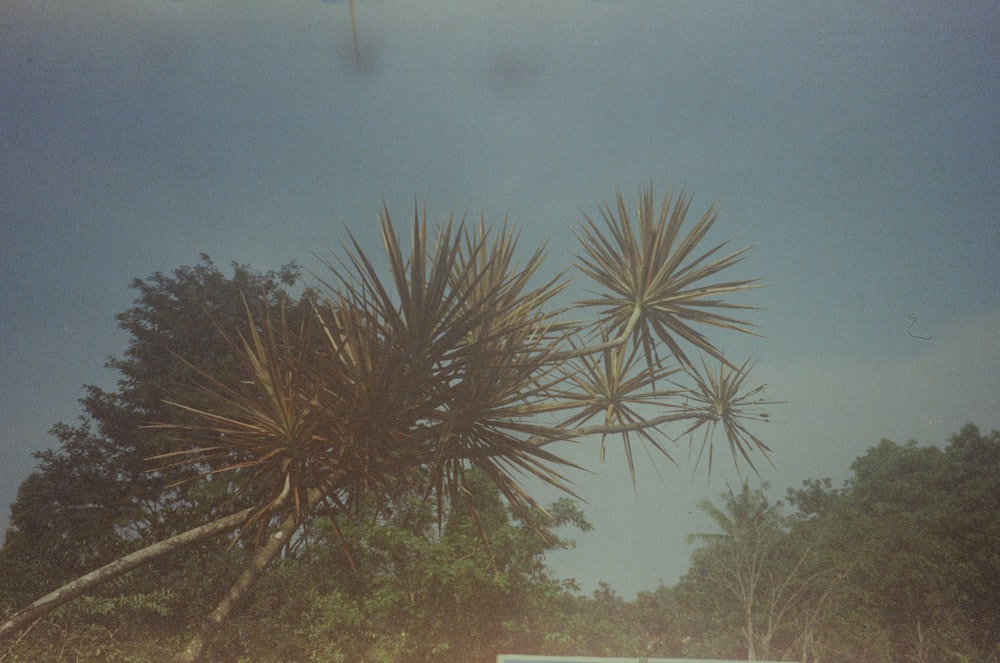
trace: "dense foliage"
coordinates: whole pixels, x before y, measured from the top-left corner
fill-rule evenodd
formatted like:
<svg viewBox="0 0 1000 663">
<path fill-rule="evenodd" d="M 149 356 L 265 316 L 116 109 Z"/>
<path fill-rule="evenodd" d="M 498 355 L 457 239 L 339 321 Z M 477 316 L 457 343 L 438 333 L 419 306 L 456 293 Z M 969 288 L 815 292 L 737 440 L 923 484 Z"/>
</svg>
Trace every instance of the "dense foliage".
<svg viewBox="0 0 1000 663">
<path fill-rule="evenodd" d="M 790 491 L 789 499 L 800 511 L 794 530 L 823 538 L 825 555 L 846 568 L 845 582 L 839 583 L 824 614 L 822 651 L 841 652 L 842 660 L 873 661 L 1000 661 L 1000 613 L 996 610 L 1000 589 L 1000 479 L 1000 431 L 984 435 L 971 423 L 951 438 L 946 447 L 922 447 L 913 442 L 901 445 L 885 440 L 854 462 L 852 479 L 841 489 L 832 488 L 828 482 L 808 481 L 800 490 Z"/>
<path fill-rule="evenodd" d="M 769 504 L 764 490 L 743 486 L 741 491 L 724 494 L 724 507 L 702 505 L 720 531 L 697 537 L 706 543 L 694 553 L 691 569 L 676 587 L 684 608 L 683 629 L 702 655 L 722 657 L 753 655 L 776 660 L 916 663 L 1000 660 L 1000 617 L 996 608 L 1000 590 L 1000 555 L 1000 431 L 984 435 L 970 423 L 944 446 L 901 445 L 885 440 L 854 461 L 852 477 L 838 489 L 829 479 L 804 481 L 802 488 L 789 490 L 788 500 L 796 512 L 783 516 L 780 504 Z"/>
<path fill-rule="evenodd" d="M 51 430 L 59 447 L 37 453 L 38 467 L 20 486 L 0 556 L 0 602 L 9 609 L 20 605 L 85 572 L 154 541 L 186 529 L 221 510 L 211 483 L 177 483 L 192 474 L 182 468 L 154 471 L 148 457 L 172 448 L 171 436 L 147 426 L 150 421 L 181 420 L 185 415 L 166 403 L 174 399 L 198 400 L 192 388 L 196 365 L 212 366 L 219 375 L 233 374 L 233 358 L 221 330 L 231 334 L 245 330 L 248 322 L 242 297 L 246 293 L 274 306 L 299 279 L 299 268 L 292 263 L 275 272 L 259 273 L 235 263 L 227 276 L 204 254 L 198 264 L 131 281 L 137 295 L 133 306 L 118 316 L 119 326 L 130 335 L 124 356 L 110 359 L 106 365 L 120 376 L 114 391 L 89 384 L 80 402 L 84 413 L 75 425 L 60 423 Z M 194 546 L 164 563 L 156 563 L 150 573 L 119 579 L 94 595 L 61 609 L 60 619 L 35 624 L 32 639 L 53 654 L 92 650 L 113 661 L 107 642 L 98 647 L 95 642 L 119 637 L 122 627 L 114 614 L 123 609 L 139 617 L 126 627 L 130 635 L 174 632 L 210 608 L 209 602 L 234 575 L 233 570 L 245 556 L 245 550 L 221 543 Z M 163 658 L 138 656 L 137 660 Z"/>
<path fill-rule="evenodd" d="M 178 660 L 199 661 L 269 569 L 284 568 L 322 522 L 345 551 L 359 538 L 358 518 L 387 530 L 397 506 L 413 498 L 429 507 L 440 530 L 464 510 L 483 546 L 496 536 L 476 504 L 477 480 L 498 492 L 514 517 L 543 536 L 551 518 L 533 500 L 526 479 L 571 492 L 566 475 L 574 466 L 555 450 L 564 442 L 598 436 L 602 453 L 613 439 L 631 468 L 638 445 L 671 456 L 665 426 L 701 435 L 710 462 L 717 433 L 737 460 L 769 449 L 747 424 L 766 421 L 766 400 L 748 378 L 749 362 L 734 363 L 720 353 L 704 328 L 754 332 L 734 311 L 749 308 L 729 298 L 757 286 L 755 280 L 719 280 L 748 250 L 722 251 L 726 243 L 701 246 L 718 215 L 713 205 L 685 229 L 690 197 L 667 195 L 658 206 L 649 190 L 641 192 L 633 215 L 620 192 L 597 221 L 583 217 L 575 266 L 591 282 L 588 299 L 560 308 L 556 299 L 570 283 L 561 276 L 535 283 L 544 255 L 540 249 L 521 259 L 513 229 L 447 220 L 433 228 L 417 210 L 405 246 L 386 209 L 380 219 L 385 261 L 373 260 L 353 238 L 326 265 L 329 274 L 297 300 L 283 290 L 297 279 L 294 267 L 262 278 L 240 269 L 232 280 L 222 279 L 210 264 L 135 283 L 141 299 L 120 321 L 133 337 L 124 360 L 111 362 L 124 375 L 117 393 L 92 389 L 81 426 L 56 428 L 61 448 L 42 456 L 40 471 L 22 487 L 0 564 L 24 583 L 8 592 L 11 603 L 55 585 L 53 591 L 9 615 L 0 626 L 0 638 L 8 639 L 74 598 L 89 594 L 169 612 L 158 598 L 201 609 L 219 581 L 230 586 L 191 637 Z M 43 564 L 55 562 L 61 570 L 47 576 Z M 155 572 L 122 575 L 150 564 Z M 178 561 L 163 557 L 182 550 Z M 191 626 L 181 618 L 178 633 Z"/>
<path fill-rule="evenodd" d="M 143 661 L 172 659 L 228 589 L 243 609 L 226 599 L 212 613 L 211 638 L 198 638 L 198 652 L 215 661 L 491 661 L 503 650 L 565 655 L 728 658 L 854 662 L 1000 661 L 1000 557 L 1000 435 L 965 426 L 944 448 L 882 442 L 853 463 L 853 476 L 839 489 L 829 480 L 809 480 L 774 504 L 763 487 L 743 485 L 699 506 L 716 529 L 690 536 L 698 545 L 684 578 L 626 600 L 607 585 L 584 597 L 571 580 L 555 580 L 543 564 L 546 551 L 572 544 L 556 535 L 557 527 L 590 528 L 581 512 L 567 499 L 541 510 L 516 479 L 524 475 L 565 488 L 564 463 L 549 443 L 588 436 L 618 439 L 630 465 L 633 444 L 668 453 L 658 428 L 675 422 L 687 431 L 703 430 L 709 455 L 712 431 L 721 430 L 737 460 L 767 447 L 744 424 L 765 419 L 761 390 L 746 386 L 748 364 L 732 365 L 691 324 L 748 329 L 716 311 L 734 307 L 714 297 L 751 287 L 747 281 L 698 284 L 741 257 L 691 253 L 714 219 L 711 209 L 686 237 L 678 234 L 688 201 L 665 202 L 658 216 L 644 193 L 636 233 L 622 203 L 601 209 L 607 226 L 586 221 L 580 269 L 608 291 L 578 305 L 600 311 L 593 327 L 580 328 L 544 308 L 564 284 L 527 285 L 541 253 L 515 268 L 513 235 L 445 226 L 431 245 L 425 219 L 414 219 L 412 254 L 405 257 L 386 215 L 383 230 L 394 287 L 387 286 L 359 247 L 331 267 L 334 283 L 296 293 L 300 271 L 293 265 L 263 275 L 236 264 L 228 277 L 210 261 L 132 282 L 139 297 L 118 320 L 131 337 L 125 355 L 108 363 L 122 376 L 115 391 L 88 386 L 80 423 L 53 428 L 59 448 L 38 454 L 39 469 L 21 485 L 0 556 L 0 609 L 9 616 L 26 602 L 98 566 L 156 549 L 143 568 L 107 576 L 78 599 L 33 615 L 0 649 L 0 661 Z M 718 359 L 717 368 L 696 367 L 684 347 Z M 197 537 L 169 550 L 163 543 L 194 532 Z"/>
<path fill-rule="evenodd" d="M 204 255 L 198 265 L 176 269 L 170 274 L 156 273 L 145 280 L 135 279 L 130 286 L 139 293 L 133 307 L 118 316 L 120 327 L 129 333 L 129 344 L 122 358 L 111 358 L 106 365 L 120 374 L 116 390 L 110 391 L 90 384 L 80 402 L 84 413 L 76 425 L 61 423 L 52 428 L 59 448 L 35 453 L 39 468 L 23 482 L 11 511 L 10 522 L 0 563 L 17 568 L 4 574 L 6 599 L 19 601 L 31 598 L 134 547 L 190 527 L 215 504 L 190 491 L 191 485 L 172 485 L 184 474 L 177 471 L 152 472 L 149 457 L 170 449 L 173 443 L 164 432 L 148 428 L 147 423 L 185 417 L 167 401 L 198 398 L 191 388 L 196 365 L 211 366 L 220 376 L 233 375 L 233 359 L 219 328 L 234 334 L 245 328 L 248 321 L 242 301 L 243 293 L 257 294 L 275 306 L 279 294 L 298 280 L 298 268 L 293 264 L 263 275 L 236 264 L 229 278 Z"/>
</svg>

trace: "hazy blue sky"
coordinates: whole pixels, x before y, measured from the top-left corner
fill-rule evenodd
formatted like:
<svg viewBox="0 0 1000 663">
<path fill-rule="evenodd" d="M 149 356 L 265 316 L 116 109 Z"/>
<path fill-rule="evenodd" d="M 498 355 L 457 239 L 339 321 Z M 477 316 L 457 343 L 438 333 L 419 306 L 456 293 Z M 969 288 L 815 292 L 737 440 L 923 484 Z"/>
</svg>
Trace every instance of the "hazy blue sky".
<svg viewBox="0 0 1000 663">
<path fill-rule="evenodd" d="M 881 438 L 939 444 L 969 420 L 986 430 L 1000 427 L 1000 8 L 996 1 L 899 2 L 431 1 L 356 1 L 361 67 L 354 60 L 347 3 L 189 0 L 6 0 L 0 4 L 0 348 L 0 523 L 54 422 L 75 420 L 83 383 L 114 384 L 103 360 L 125 348 L 113 316 L 131 305 L 130 278 L 197 262 L 199 253 L 268 270 L 294 259 L 314 268 L 311 252 L 337 246 L 347 226 L 375 251 L 375 221 L 382 199 L 404 220 L 417 197 L 438 217 L 453 209 L 515 222 L 529 246 L 548 239 L 553 268 L 568 264 L 575 220 L 622 187 L 630 196 L 643 184 L 692 190 L 698 213 L 717 198 L 722 206 L 714 237 L 757 246 L 739 271 L 775 285 L 742 298 L 767 310 L 752 314 L 767 338 L 714 336 L 733 357 L 759 356 L 756 378 L 781 405 L 761 433 L 774 449 L 774 467 L 761 467 L 776 496 L 807 478 L 846 477 L 851 461 Z M 634 493 L 620 453 L 599 465 L 596 446 L 582 445 L 571 454 L 596 472 L 577 481 L 596 531 L 578 537 L 578 548 L 550 558 L 557 575 L 577 577 L 588 591 L 602 578 L 626 595 L 677 579 L 691 555 L 683 536 L 710 526 L 694 505 L 740 479 L 727 463 L 693 471 L 682 439 L 676 466 L 643 462 Z"/>
</svg>

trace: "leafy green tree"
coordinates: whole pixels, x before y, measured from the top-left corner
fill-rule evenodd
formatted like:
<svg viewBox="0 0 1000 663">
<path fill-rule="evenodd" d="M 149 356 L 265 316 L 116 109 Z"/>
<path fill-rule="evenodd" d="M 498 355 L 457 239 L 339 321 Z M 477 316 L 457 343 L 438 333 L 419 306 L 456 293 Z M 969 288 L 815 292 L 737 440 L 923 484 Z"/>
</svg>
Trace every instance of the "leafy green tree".
<svg viewBox="0 0 1000 663">
<path fill-rule="evenodd" d="M 884 440 L 854 462 L 852 478 L 840 489 L 833 489 L 829 481 L 807 481 L 802 489 L 790 492 L 790 500 L 801 510 L 801 527 L 825 531 L 829 553 L 849 563 L 850 572 L 834 595 L 819 637 L 845 660 L 930 661 L 1000 661 L 1000 621 L 994 608 L 1000 588 L 996 551 L 1000 545 L 1000 532 L 995 515 L 1000 505 L 1000 434 L 982 435 L 976 427 L 967 424 L 944 449 L 932 446 L 920 447 L 914 442 L 903 445 Z"/>
<path fill-rule="evenodd" d="M 15 576 L 33 592 L 75 576 L 127 551 L 131 541 L 154 540 L 186 529 L 203 514 L 192 513 L 192 506 L 213 506 L 208 500 L 192 500 L 186 486 L 170 486 L 180 477 L 174 472 L 152 472 L 149 457 L 173 448 L 165 432 L 149 429 L 149 422 L 181 419 L 184 415 L 166 401 L 192 398 L 191 383 L 196 374 L 191 365 L 210 366 L 217 375 L 235 375 L 234 357 L 218 329 L 233 333 L 246 328 L 247 318 L 241 294 L 260 295 L 276 304 L 284 288 L 294 285 L 299 269 L 293 264 L 263 275 L 234 264 L 232 277 L 226 277 L 204 254 L 199 265 L 177 269 L 171 274 L 156 273 L 145 280 L 135 279 L 130 286 L 139 293 L 133 307 L 117 317 L 121 328 L 131 335 L 124 357 L 110 359 L 106 365 L 120 374 L 117 391 L 109 391 L 90 384 L 81 403 L 84 413 L 78 425 L 58 424 L 51 431 L 59 443 L 58 449 L 37 452 L 38 468 L 20 487 L 17 501 L 12 505 L 10 527 L 6 535 L 3 558 L 17 560 L 21 572 Z"/>
<path fill-rule="evenodd" d="M 679 594 L 675 587 L 669 587 L 661 583 L 654 591 L 639 591 L 633 605 L 634 621 L 642 635 L 641 653 L 636 656 L 671 658 L 682 658 L 690 654 L 687 646 L 690 641 L 683 627 L 685 620 Z"/>
<path fill-rule="evenodd" d="M 656 590 L 639 592 L 635 600 L 627 601 L 610 586 L 602 582 L 590 596 L 580 595 L 578 586 L 571 580 L 558 585 L 538 585 L 543 591 L 534 592 L 535 599 L 518 622 L 520 635 L 506 646 L 505 651 L 525 651 L 545 655 L 653 658 L 658 657 L 681 657 L 686 654 L 680 604 L 675 589 L 661 585 Z"/>
<path fill-rule="evenodd" d="M 602 223 L 586 218 L 578 235 L 582 248 L 576 266 L 595 283 L 597 294 L 562 312 L 551 304 L 567 283 L 558 279 L 534 287 L 530 281 L 543 261 L 540 250 L 519 263 L 513 231 L 446 222 L 429 235 L 426 215 L 415 214 L 407 253 L 386 211 L 381 222 L 390 278 L 385 280 L 355 241 L 344 256 L 329 263 L 330 276 L 305 317 L 265 304 L 250 308 L 250 323 L 241 331 L 224 335 L 237 375 L 216 373 L 211 364 L 196 369 L 200 388 L 196 398 L 175 400 L 182 417 L 165 419 L 159 433 L 187 436 L 191 444 L 159 457 L 167 470 L 204 472 L 228 488 L 218 503 L 231 506 L 243 498 L 253 510 L 209 520 L 166 545 L 156 544 L 142 554 L 153 555 L 202 540 L 229 526 L 257 535 L 260 542 L 227 595 L 209 615 L 179 660 L 195 661 L 265 570 L 314 519 L 350 517 L 373 494 L 409 490 L 428 498 L 439 516 L 469 498 L 468 479 L 473 468 L 489 480 L 523 519 L 538 510 L 522 483 L 524 475 L 569 492 L 564 473 L 572 464 L 551 450 L 553 444 L 599 434 L 603 453 L 609 437 L 617 437 L 631 468 L 634 445 L 643 444 L 669 456 L 659 431 L 670 423 L 687 432 L 703 431 L 710 459 L 714 431 L 721 430 L 734 457 L 747 459 L 768 447 L 747 428 L 747 422 L 766 420 L 761 389 L 748 386 L 749 363 L 735 364 L 725 358 L 699 329 L 706 326 L 752 333 L 752 327 L 729 312 L 746 307 L 727 301 L 728 296 L 757 286 L 753 280 L 715 280 L 717 275 L 743 259 L 746 249 L 723 255 L 724 244 L 697 249 L 718 216 L 713 206 L 685 234 L 681 232 L 691 198 L 668 196 L 657 209 L 651 191 L 642 191 L 633 222 L 620 192 L 615 207 L 602 206 Z M 0 625 L 0 637 L 120 570 L 115 566 L 38 601 Z M 717 369 L 690 359 L 692 348 L 718 362 Z"/>
<path fill-rule="evenodd" d="M 521 637 L 532 625 L 523 621 L 542 598 L 558 588 L 541 563 L 544 551 L 569 544 L 551 534 L 549 527 L 575 523 L 588 527 L 579 511 L 566 499 L 552 506 L 546 519 L 545 537 L 539 537 L 531 523 L 520 521 L 502 506 L 497 490 L 475 478 L 471 487 L 481 505 L 492 513 L 489 542 L 481 542 L 472 513 L 465 508 L 449 512 L 444 530 L 437 529 L 436 516 L 426 503 L 412 500 L 393 518 L 374 527 L 369 524 L 345 523 L 343 533 L 359 571 L 343 577 L 344 581 L 330 591 L 318 593 L 299 631 L 312 660 L 423 661 L 494 661 L 502 646 Z M 333 544 L 321 549 L 333 557 L 325 568 L 349 569 Z"/>
<path fill-rule="evenodd" d="M 208 652 L 209 659 L 220 663 L 306 661 L 434 661 L 491 662 L 509 644 L 536 639 L 554 596 L 566 592 L 562 584 L 550 578 L 542 560 L 545 551 L 573 544 L 552 534 L 552 527 L 590 527 L 570 500 L 560 500 L 530 524 L 504 507 L 495 488 L 481 479 L 473 478 L 477 507 L 491 538 L 483 545 L 469 509 L 449 510 L 441 529 L 429 504 L 411 496 L 390 508 L 369 509 L 365 518 L 342 519 L 337 527 L 322 517 L 311 523 L 306 536 L 254 588 L 243 611 L 224 627 Z M 138 598 L 127 592 L 129 585 L 119 585 L 109 597 L 86 597 L 64 606 L 32 628 L 23 642 L 9 652 L 15 661 L 20 656 L 84 662 L 167 660 L 177 644 L 168 623 L 178 616 L 172 592 Z M 543 536 L 534 528 L 544 522 Z"/>
<path fill-rule="evenodd" d="M 688 656 L 691 652 L 684 627 L 686 620 L 683 606 L 675 588 L 660 585 L 655 590 L 639 592 L 634 600 L 627 601 L 606 583 L 601 583 L 590 596 L 582 596 L 574 585 L 565 586 L 561 592 L 551 594 L 538 605 L 543 609 L 535 613 L 529 639 L 523 640 L 515 650 L 552 655 L 651 658 Z"/>
<path fill-rule="evenodd" d="M 233 511 L 235 505 L 219 504 L 220 482 L 174 483 L 199 474 L 182 467 L 155 472 L 148 458 L 173 448 L 175 443 L 165 431 L 148 428 L 151 421 L 182 421 L 186 415 L 166 401 L 199 399 L 190 384 L 197 374 L 192 365 L 210 366 L 218 376 L 236 375 L 237 362 L 220 330 L 233 335 L 248 328 L 244 292 L 275 307 L 299 278 L 294 263 L 264 275 L 234 263 L 230 276 L 225 274 L 204 254 L 199 264 L 131 281 L 137 295 L 133 306 L 118 316 L 119 326 L 130 335 L 124 356 L 108 360 L 107 366 L 120 374 L 115 391 L 89 385 L 81 402 L 84 413 L 77 425 L 59 423 L 52 431 L 60 446 L 37 454 L 39 468 L 21 484 L 0 555 L 0 605 L 19 605 L 77 576 L 154 541 L 186 530 L 205 518 Z M 186 579 L 193 573 L 221 579 L 240 558 L 239 550 L 229 550 L 223 545 L 190 547 L 186 557 L 155 566 L 153 572 L 126 584 L 116 583 L 101 600 L 112 606 L 113 600 L 156 601 L 159 611 L 169 610 L 169 623 L 184 622 L 180 617 L 201 603 L 196 597 L 220 591 L 209 582 L 193 583 Z M 93 614 L 67 611 L 86 623 L 94 622 Z M 161 599 L 168 589 L 173 597 L 165 607 Z"/>
</svg>

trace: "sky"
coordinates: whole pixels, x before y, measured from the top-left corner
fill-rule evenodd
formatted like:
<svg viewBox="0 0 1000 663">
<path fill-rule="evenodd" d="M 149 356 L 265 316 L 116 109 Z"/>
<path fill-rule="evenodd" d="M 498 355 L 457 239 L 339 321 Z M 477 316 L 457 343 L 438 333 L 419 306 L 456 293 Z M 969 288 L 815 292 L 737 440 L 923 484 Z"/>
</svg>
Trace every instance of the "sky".
<svg viewBox="0 0 1000 663">
<path fill-rule="evenodd" d="M 594 531 L 574 534 L 576 549 L 549 555 L 550 569 L 589 592 L 603 580 L 627 598 L 677 580 L 691 559 L 685 535 L 712 527 L 695 505 L 744 480 L 769 482 L 774 500 L 808 478 L 846 479 L 853 460 L 883 438 L 942 445 L 968 421 L 987 431 L 1000 427 L 1000 3 L 985 0 L 799 2 L 527 0 L 356 0 L 357 54 L 347 3 L 312 0 L 5 0 L 0 11 L 0 528 L 37 451 L 53 446 L 52 424 L 77 420 L 84 383 L 113 388 L 117 376 L 103 365 L 128 342 L 114 317 L 132 304 L 131 279 L 196 263 L 200 253 L 266 271 L 295 260 L 312 269 L 352 231 L 371 252 L 379 251 L 375 222 L 382 203 L 404 222 L 418 199 L 435 219 L 462 212 L 516 225 L 526 251 L 546 241 L 552 271 L 566 269 L 575 250 L 573 228 L 619 188 L 632 199 L 642 185 L 694 193 L 693 215 L 717 200 L 722 213 L 709 239 L 755 248 L 733 274 L 763 279 L 770 286 L 739 296 L 764 338 L 715 333 L 712 338 L 732 359 L 756 358 L 753 380 L 767 386 L 773 423 L 753 429 L 774 451 L 756 474 L 717 457 L 711 472 L 689 457 L 687 440 L 677 439 L 675 464 L 640 455 L 635 487 L 616 448 L 602 464 L 592 441 L 562 451 L 592 471 L 572 476 Z"/>
</svg>

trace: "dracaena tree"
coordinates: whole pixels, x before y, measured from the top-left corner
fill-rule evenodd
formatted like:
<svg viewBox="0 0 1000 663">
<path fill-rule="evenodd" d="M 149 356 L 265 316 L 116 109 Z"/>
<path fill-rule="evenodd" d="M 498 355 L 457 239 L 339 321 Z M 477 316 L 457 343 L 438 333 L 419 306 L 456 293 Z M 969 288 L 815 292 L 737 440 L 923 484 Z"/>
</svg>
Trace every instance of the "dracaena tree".
<svg viewBox="0 0 1000 663">
<path fill-rule="evenodd" d="M 255 504 L 122 559 L 36 602 L 0 625 L 0 636 L 10 633 L 44 611 L 156 555 L 221 532 L 239 529 L 257 542 L 251 560 L 179 659 L 197 661 L 211 638 L 271 562 L 313 517 L 347 514 L 368 496 L 405 490 L 422 495 L 439 509 L 467 498 L 466 481 L 472 468 L 495 484 L 507 501 L 527 518 L 539 511 L 523 480 L 528 477 L 572 494 L 568 472 L 576 467 L 560 453 L 560 444 L 589 437 L 599 438 L 602 458 L 613 440 L 619 442 L 634 479 L 634 451 L 639 444 L 671 457 L 667 425 L 678 434 L 698 433 L 710 460 L 719 431 L 737 462 L 769 450 L 746 424 L 765 420 L 767 401 L 749 378 L 750 363 L 727 360 L 705 333 L 713 329 L 753 333 L 753 326 L 736 315 L 748 307 L 729 298 L 759 285 L 755 280 L 728 279 L 722 274 L 745 257 L 747 249 L 726 252 L 726 243 L 702 247 L 718 213 L 713 205 L 686 230 L 690 196 L 666 196 L 658 205 L 650 189 L 641 191 L 633 214 L 619 191 L 614 205 L 601 205 L 599 218 L 582 220 L 576 266 L 589 281 L 590 298 L 561 306 L 568 283 L 562 276 L 536 283 L 545 256 L 541 249 L 520 258 L 513 228 L 449 220 L 431 229 L 425 211 L 416 210 L 405 243 L 385 208 L 379 221 L 388 266 L 384 273 L 352 237 L 327 263 L 310 316 L 287 317 L 270 306 L 256 306 L 247 292 L 247 331 L 225 337 L 243 372 L 239 379 L 223 380 L 200 368 L 197 400 L 172 404 L 184 417 L 150 424 L 174 435 L 177 449 L 156 457 L 160 467 L 197 469 L 204 477 L 227 477 L 241 505 L 252 495 Z"/>
</svg>

